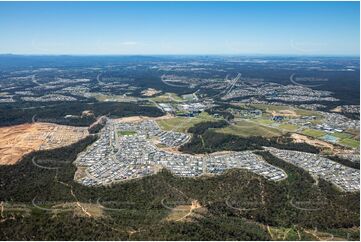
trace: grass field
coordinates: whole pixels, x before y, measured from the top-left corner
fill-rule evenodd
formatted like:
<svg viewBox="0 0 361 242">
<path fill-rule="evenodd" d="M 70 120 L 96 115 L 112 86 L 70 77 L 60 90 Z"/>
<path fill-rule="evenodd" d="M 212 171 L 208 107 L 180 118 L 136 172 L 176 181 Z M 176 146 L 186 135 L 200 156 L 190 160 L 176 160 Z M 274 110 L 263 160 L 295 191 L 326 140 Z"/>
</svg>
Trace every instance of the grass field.
<svg viewBox="0 0 361 242">
<path fill-rule="evenodd" d="M 326 132 L 318 130 L 312 129 L 306 129 L 302 131 L 303 134 L 313 137 L 318 138 L 323 136 L 326 135 Z"/>
<path fill-rule="evenodd" d="M 107 102 L 111 101 L 120 102 L 125 102 L 134 101 L 135 99 L 134 97 L 130 97 L 121 95 L 108 95 L 100 93 L 89 93 L 91 97 L 93 97 L 98 100 L 96 101 L 103 102 Z"/>
<path fill-rule="evenodd" d="M 340 144 L 354 148 L 359 148 L 360 144 L 361 143 L 357 140 L 349 138 L 344 138 L 346 139 L 342 139 L 340 142 Z"/>
<path fill-rule="evenodd" d="M 281 124 L 280 123 L 279 128 L 289 131 L 294 132 L 296 131 L 298 127 L 296 125 L 288 124 Z"/>
<path fill-rule="evenodd" d="M 258 123 L 262 125 L 271 126 L 273 126 L 269 128 L 281 129 L 280 130 L 281 133 L 281 130 L 290 131 L 288 132 L 293 132 L 297 131 L 298 127 L 296 125 L 288 124 L 281 124 L 269 119 L 255 119 L 251 121 Z"/>
<path fill-rule="evenodd" d="M 266 110 L 270 112 L 272 111 L 276 111 L 277 112 L 283 110 L 289 110 L 294 111 L 297 115 L 304 116 L 312 116 L 321 117 L 323 116 L 314 111 L 310 110 L 296 108 L 288 106 L 279 105 L 261 104 L 252 104 L 251 106 L 255 108 L 262 109 L 260 110 L 266 111 Z"/>
<path fill-rule="evenodd" d="M 118 136 L 128 136 L 133 135 L 137 132 L 133 131 L 117 131 Z"/>
<path fill-rule="evenodd" d="M 352 138 L 352 135 L 350 134 L 344 133 L 340 133 L 336 132 L 332 134 L 334 136 L 341 139 L 350 138 Z"/>
<path fill-rule="evenodd" d="M 177 117 L 169 119 L 159 120 L 157 120 L 158 125 L 163 129 L 168 131 L 173 130 L 171 131 L 182 132 L 187 132 L 188 129 L 196 124 L 203 122 L 220 120 L 218 119 L 217 119 L 205 112 L 202 113 L 195 117 L 190 118 L 188 117 Z"/>
<path fill-rule="evenodd" d="M 182 102 L 185 100 L 181 98 L 181 97 L 174 93 L 166 93 L 164 94 L 150 98 L 152 100 L 156 102 Z"/>
<path fill-rule="evenodd" d="M 346 131 L 352 135 L 354 137 L 352 138 L 359 139 L 360 139 L 360 130 L 358 129 L 347 129 Z"/>
<path fill-rule="evenodd" d="M 338 140 L 337 143 L 343 145 L 354 148 L 359 148 L 360 144 L 359 140 L 353 139 L 351 134 L 344 133 L 340 133 L 334 132 L 336 133 L 332 133 L 331 135 L 336 137 L 339 138 L 339 142 Z M 306 129 L 301 132 L 304 134 L 312 137 L 319 138 L 320 138 L 327 134 L 326 132 L 318 130 L 310 129 Z"/>
<path fill-rule="evenodd" d="M 297 232 L 300 232 L 293 228 L 274 227 L 269 227 L 269 232 L 273 240 L 286 240 L 295 241 L 300 239 Z"/>
<path fill-rule="evenodd" d="M 270 125 L 276 122 L 272 121 L 274 120 L 266 119 L 255 119 L 254 121 L 258 123 L 266 125 Z"/>
<path fill-rule="evenodd" d="M 244 120 L 239 121 L 235 123 L 237 124 L 223 128 L 219 129 L 216 129 L 216 132 L 231 134 L 237 135 L 242 137 L 257 136 L 270 137 L 283 135 L 281 131 L 275 128 L 272 128 L 259 125 L 255 123 Z"/>
</svg>

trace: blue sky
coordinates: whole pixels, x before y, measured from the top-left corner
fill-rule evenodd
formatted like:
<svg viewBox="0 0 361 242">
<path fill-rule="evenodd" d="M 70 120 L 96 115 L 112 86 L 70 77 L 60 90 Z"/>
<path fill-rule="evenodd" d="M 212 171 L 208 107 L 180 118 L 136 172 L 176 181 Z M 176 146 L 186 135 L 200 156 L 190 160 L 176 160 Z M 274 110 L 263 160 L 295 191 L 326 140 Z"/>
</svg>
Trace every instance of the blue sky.
<svg viewBox="0 0 361 242">
<path fill-rule="evenodd" d="M 27 54 L 111 54 L 115 55 L 122 54 L 257 54 L 270 55 L 274 54 L 285 55 L 359 55 L 360 30 L 358 2 L 193 2 L 49 2 L 0 2 L 0 53 Z"/>
</svg>

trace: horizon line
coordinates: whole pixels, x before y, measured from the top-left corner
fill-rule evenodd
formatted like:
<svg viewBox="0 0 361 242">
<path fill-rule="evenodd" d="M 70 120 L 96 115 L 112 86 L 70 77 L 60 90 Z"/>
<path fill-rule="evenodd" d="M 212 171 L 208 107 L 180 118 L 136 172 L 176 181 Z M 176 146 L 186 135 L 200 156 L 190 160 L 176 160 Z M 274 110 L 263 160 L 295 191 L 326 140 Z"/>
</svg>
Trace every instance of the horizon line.
<svg viewBox="0 0 361 242">
<path fill-rule="evenodd" d="M 308 57 L 356 57 L 360 58 L 360 53 L 359 55 L 355 54 L 294 54 L 296 53 L 281 54 L 271 53 L 267 54 L 257 53 L 231 54 L 227 53 L 221 54 L 203 53 L 191 54 L 171 54 L 173 53 L 165 54 L 109 54 L 96 54 L 92 53 L 88 54 L 65 54 L 67 53 L 61 54 L 43 54 L 39 53 L 29 54 L 15 53 L 17 54 L 11 53 L 0 53 L 0 56 L 35 56 L 39 57 L 41 56 L 58 57 L 62 56 L 85 57 L 105 57 L 107 56 L 112 57 L 141 56 L 149 56 L 147 57 L 156 56 L 226 56 L 230 57 L 253 56 L 296 56 L 303 57 L 301 56 Z"/>
</svg>

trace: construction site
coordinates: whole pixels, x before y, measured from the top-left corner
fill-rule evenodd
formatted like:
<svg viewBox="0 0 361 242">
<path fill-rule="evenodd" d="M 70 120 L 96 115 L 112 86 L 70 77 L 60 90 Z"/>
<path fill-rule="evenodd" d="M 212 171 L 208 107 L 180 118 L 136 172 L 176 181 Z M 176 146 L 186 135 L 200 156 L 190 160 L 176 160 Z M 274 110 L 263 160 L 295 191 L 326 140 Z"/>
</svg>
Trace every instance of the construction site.
<svg viewBox="0 0 361 242">
<path fill-rule="evenodd" d="M 75 127 L 46 123 L 33 123 L 29 124 L 24 124 L 7 127 L 0 127 L 0 165 L 9 165 L 14 164 L 20 160 L 24 155 L 36 150 L 45 150 L 63 147 L 74 143 L 86 137 L 89 133 L 87 127 Z"/>
</svg>

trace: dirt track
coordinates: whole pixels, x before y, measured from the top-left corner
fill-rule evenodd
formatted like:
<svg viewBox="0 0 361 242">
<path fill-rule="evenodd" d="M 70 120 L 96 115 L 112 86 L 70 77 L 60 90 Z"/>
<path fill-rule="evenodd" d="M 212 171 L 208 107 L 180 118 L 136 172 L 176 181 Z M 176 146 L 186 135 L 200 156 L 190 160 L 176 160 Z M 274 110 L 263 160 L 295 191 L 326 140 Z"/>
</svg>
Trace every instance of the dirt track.
<svg viewBox="0 0 361 242">
<path fill-rule="evenodd" d="M 32 124 L 24 124 L 0 128 L 0 165 L 10 165 L 16 163 L 24 155 L 32 151 L 56 148 L 72 144 L 87 136 L 88 134 L 87 128 L 66 126 L 47 123 L 34 123 Z"/>
</svg>

